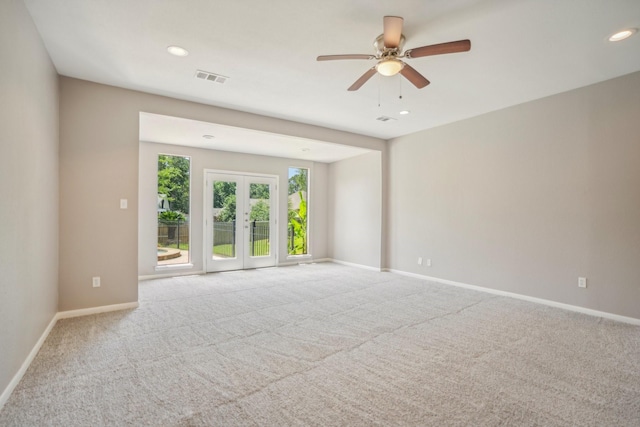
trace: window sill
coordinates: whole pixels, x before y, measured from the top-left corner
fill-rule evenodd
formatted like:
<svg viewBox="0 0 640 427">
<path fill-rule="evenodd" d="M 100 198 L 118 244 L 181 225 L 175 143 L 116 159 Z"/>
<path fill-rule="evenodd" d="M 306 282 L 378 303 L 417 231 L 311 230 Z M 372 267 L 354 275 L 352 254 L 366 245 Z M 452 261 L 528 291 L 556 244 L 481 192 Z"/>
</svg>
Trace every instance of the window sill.
<svg viewBox="0 0 640 427">
<path fill-rule="evenodd" d="M 164 265 L 159 265 L 155 266 L 155 271 L 165 271 L 178 270 L 191 269 L 195 266 L 194 265 L 190 263 L 186 264 L 182 264 Z"/>
<path fill-rule="evenodd" d="M 288 261 L 303 260 L 309 260 L 313 258 L 311 254 L 306 254 L 304 255 L 290 255 L 286 257 L 287 262 Z"/>
</svg>

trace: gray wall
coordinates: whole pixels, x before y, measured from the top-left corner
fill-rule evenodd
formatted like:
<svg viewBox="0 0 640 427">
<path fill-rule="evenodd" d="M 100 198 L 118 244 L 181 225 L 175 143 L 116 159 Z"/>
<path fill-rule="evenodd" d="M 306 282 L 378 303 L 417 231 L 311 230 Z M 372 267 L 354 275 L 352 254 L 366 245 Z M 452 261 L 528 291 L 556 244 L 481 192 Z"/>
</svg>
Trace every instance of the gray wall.
<svg viewBox="0 0 640 427">
<path fill-rule="evenodd" d="M 59 279 L 60 311 L 136 301 L 138 269 L 138 185 L 139 149 L 139 111 L 186 118 L 380 150 L 386 145 L 383 140 L 329 129 L 132 91 L 65 77 L 61 77 L 60 128 L 60 272 Z M 91 276 L 99 276 L 103 279 L 101 288 L 91 288 Z M 129 210 L 119 210 L 119 201 L 122 197 L 129 200 Z"/>
<path fill-rule="evenodd" d="M 329 164 L 328 209 L 329 257 L 337 260 L 377 268 L 381 268 L 382 237 L 382 152 L 373 152 Z"/>
<path fill-rule="evenodd" d="M 310 254 L 314 259 L 327 258 L 326 216 L 327 194 L 327 165 L 322 163 L 274 157 L 252 155 L 145 142 L 140 142 L 139 229 L 139 276 L 171 273 L 165 270 L 155 271 L 157 256 L 157 159 L 159 154 L 169 154 L 190 156 L 192 176 L 191 183 L 191 262 L 194 266 L 190 269 L 171 270 L 177 274 L 190 274 L 194 271 L 203 271 L 202 237 L 203 233 L 203 195 L 204 169 L 210 169 L 279 175 L 279 219 L 278 223 L 279 237 L 279 263 L 287 263 L 287 217 L 288 167 L 304 167 L 310 170 L 309 214 L 310 224 Z"/>
<path fill-rule="evenodd" d="M 0 235 L 2 239 L 0 246 L 0 394 L 5 389 L 54 316 L 57 310 L 58 242 L 58 78 L 38 33 L 22 2 L 15 0 L 0 1 L 0 111 L 0 156 L 2 163 L 0 170 L 0 202 Z"/>
<path fill-rule="evenodd" d="M 394 269 L 542 298 L 640 319 L 640 72 L 630 75 L 441 127 L 390 140 L 390 164 L 388 218 L 390 248 L 388 265 Z M 432 267 L 416 265 L 418 256 L 432 259 Z M 588 289 L 577 288 L 578 276 L 588 277 Z"/>
</svg>

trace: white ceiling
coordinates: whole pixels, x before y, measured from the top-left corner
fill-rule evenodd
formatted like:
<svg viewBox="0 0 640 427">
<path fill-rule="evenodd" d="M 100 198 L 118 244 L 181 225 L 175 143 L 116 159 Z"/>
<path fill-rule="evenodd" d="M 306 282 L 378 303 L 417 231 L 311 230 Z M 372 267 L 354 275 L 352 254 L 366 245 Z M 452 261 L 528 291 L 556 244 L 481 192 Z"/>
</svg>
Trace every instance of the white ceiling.
<svg viewBox="0 0 640 427">
<path fill-rule="evenodd" d="M 141 112 L 139 121 L 141 141 L 188 146 L 199 148 L 262 155 L 329 163 L 367 153 L 372 150 L 355 147 L 265 132 L 181 118 Z M 203 135 L 212 135 L 213 139 L 204 138 Z"/>
<path fill-rule="evenodd" d="M 616 44 L 606 41 L 609 35 L 621 28 L 640 27 L 640 0 L 324 0 L 320 1 L 274 0 L 217 1 L 208 0 L 24 0 L 59 73 L 76 78 L 387 139 L 492 111 L 640 70 L 640 34 Z M 382 32 L 382 16 L 397 15 L 405 17 L 406 48 L 469 38 L 473 44 L 470 52 L 408 60 L 433 83 L 420 91 L 399 77 L 374 77 L 356 93 L 345 90 L 373 64 L 366 61 L 316 62 L 317 54 L 373 53 L 372 41 Z M 231 77 L 225 84 L 210 83 L 193 77 L 197 68 Z M 171 44 L 187 48 L 191 54 L 183 58 L 170 56 L 165 49 Z M 374 119 L 383 114 L 398 119 L 383 123 Z M 397 115 L 401 109 L 412 110 L 410 116 Z"/>
</svg>

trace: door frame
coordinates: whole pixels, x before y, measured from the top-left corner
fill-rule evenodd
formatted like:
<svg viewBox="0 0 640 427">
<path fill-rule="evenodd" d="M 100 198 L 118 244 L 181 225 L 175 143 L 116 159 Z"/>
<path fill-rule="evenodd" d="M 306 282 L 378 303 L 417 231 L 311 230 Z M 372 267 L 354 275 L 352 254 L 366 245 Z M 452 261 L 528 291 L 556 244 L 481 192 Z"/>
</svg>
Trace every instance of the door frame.
<svg viewBox="0 0 640 427">
<path fill-rule="evenodd" d="M 274 214 L 274 224 L 275 232 L 270 242 L 270 249 L 274 251 L 274 266 L 277 266 L 279 261 L 279 236 L 280 232 L 279 219 L 279 195 L 280 175 L 238 171 L 234 171 L 215 169 L 209 169 L 205 168 L 203 175 L 203 244 L 203 270 L 209 274 L 208 265 L 208 259 L 210 255 L 208 248 L 208 211 L 209 209 L 207 199 L 209 195 L 209 190 L 207 186 L 208 174 L 232 175 L 237 176 L 242 178 L 246 176 L 251 177 L 275 179 L 275 188 L 271 195 L 273 204 Z M 246 248 L 243 248 L 242 258 L 244 263 Z M 243 269 L 256 268 L 254 267 L 245 268 L 243 264 Z"/>
</svg>

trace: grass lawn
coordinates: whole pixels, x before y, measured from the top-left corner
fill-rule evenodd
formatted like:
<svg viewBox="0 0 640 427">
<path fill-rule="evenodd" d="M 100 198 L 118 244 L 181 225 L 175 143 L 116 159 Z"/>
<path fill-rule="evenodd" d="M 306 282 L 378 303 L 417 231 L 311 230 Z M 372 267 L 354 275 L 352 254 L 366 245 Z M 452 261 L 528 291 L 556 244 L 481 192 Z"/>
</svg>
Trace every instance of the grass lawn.
<svg viewBox="0 0 640 427">
<path fill-rule="evenodd" d="M 269 255 L 270 251 L 270 243 L 268 239 L 262 239 L 254 242 L 255 246 L 254 245 L 255 251 L 251 256 L 264 256 Z M 220 256 L 232 257 L 232 244 L 221 244 L 213 246 L 213 254 Z M 177 248 L 181 250 L 189 250 L 189 243 L 180 243 Z M 172 244 L 164 247 L 171 248 L 177 247 L 176 245 Z"/>
<path fill-rule="evenodd" d="M 233 249 L 231 244 L 221 244 L 219 245 L 215 245 L 213 248 L 213 254 L 216 255 L 220 256 L 231 257 L 232 255 L 232 251 Z"/>
<path fill-rule="evenodd" d="M 270 251 L 270 243 L 268 239 L 262 239 L 254 242 L 254 246 L 255 250 L 251 256 L 264 256 L 269 255 Z M 213 246 L 213 254 L 218 256 L 229 257 L 233 256 L 233 249 L 231 244 L 221 244 Z"/>
</svg>

